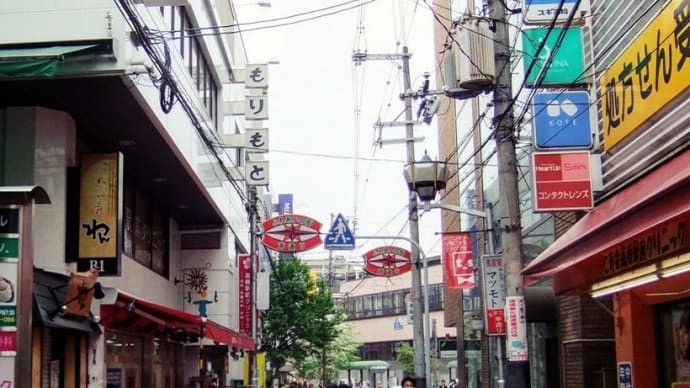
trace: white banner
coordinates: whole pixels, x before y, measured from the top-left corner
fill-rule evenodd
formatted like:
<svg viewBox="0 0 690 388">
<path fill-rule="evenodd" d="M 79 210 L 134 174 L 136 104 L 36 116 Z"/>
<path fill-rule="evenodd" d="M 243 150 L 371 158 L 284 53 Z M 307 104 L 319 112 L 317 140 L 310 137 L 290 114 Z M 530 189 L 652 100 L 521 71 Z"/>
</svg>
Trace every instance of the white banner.
<svg viewBox="0 0 690 388">
<path fill-rule="evenodd" d="M 528 361 L 527 334 L 526 325 L 525 304 L 523 296 L 508 296 L 506 300 L 505 312 L 507 325 L 508 327 L 506 340 L 507 344 L 507 353 L 509 361 Z"/>
</svg>

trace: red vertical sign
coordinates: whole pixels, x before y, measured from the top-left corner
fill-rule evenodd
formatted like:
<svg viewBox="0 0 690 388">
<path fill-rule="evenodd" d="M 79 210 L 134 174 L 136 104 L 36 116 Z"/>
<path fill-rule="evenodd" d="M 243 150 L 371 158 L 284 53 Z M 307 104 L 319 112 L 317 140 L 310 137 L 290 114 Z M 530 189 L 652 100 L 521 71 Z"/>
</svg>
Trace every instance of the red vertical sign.
<svg viewBox="0 0 690 388">
<path fill-rule="evenodd" d="M 239 263 L 238 280 L 239 286 L 238 295 L 239 327 L 239 331 L 244 334 L 251 336 L 251 305 L 251 261 L 249 254 L 239 254 Z"/>
<path fill-rule="evenodd" d="M 442 236 L 442 255 L 447 286 L 450 289 L 471 289 L 475 287 L 474 267 L 472 254 L 471 237 L 469 233 L 447 233 Z"/>
</svg>

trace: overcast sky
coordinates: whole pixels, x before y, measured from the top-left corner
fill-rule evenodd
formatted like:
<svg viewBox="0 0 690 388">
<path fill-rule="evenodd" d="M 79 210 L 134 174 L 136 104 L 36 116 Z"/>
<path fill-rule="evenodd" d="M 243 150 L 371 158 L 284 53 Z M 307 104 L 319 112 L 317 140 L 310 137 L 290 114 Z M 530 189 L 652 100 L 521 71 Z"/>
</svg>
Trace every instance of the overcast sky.
<svg viewBox="0 0 690 388">
<path fill-rule="evenodd" d="M 373 126 L 377 120 L 386 121 L 404 120 L 404 103 L 399 97 L 403 80 L 401 62 L 372 60 L 355 67 L 352 58 L 353 51 L 381 54 L 400 53 L 404 44 L 412 55 L 410 63 L 412 85 L 415 90 L 423 83 L 423 72 L 430 72 L 433 89 L 434 57 L 431 12 L 423 1 L 405 0 L 348 1 L 344 0 L 272 0 L 270 8 L 260 7 L 250 0 L 236 7 L 241 24 L 276 18 L 271 22 L 245 25 L 243 35 L 250 63 L 261 63 L 277 60 L 279 64 L 269 66 L 269 119 L 267 125 L 270 131 L 270 188 L 275 202 L 280 193 L 294 194 L 294 213 L 310 216 L 323 223 L 322 233 L 330 228 L 330 215 L 341 213 L 347 218 L 357 217 L 356 236 L 410 236 L 407 227 L 407 189 L 402 174 L 407 154 L 404 144 L 385 145 L 381 148 L 371 145 L 378 135 Z M 437 210 L 423 215 L 419 222 L 421 246 L 428 257 L 440 253 L 440 217 Z M 426 148 L 433 160 L 438 157 L 435 119 L 431 126 L 419 125 L 415 126 L 415 136 L 424 136 L 426 140 L 415 145 L 416 160 L 421 158 Z M 370 249 L 382 245 L 397 245 L 409 249 L 409 242 L 389 240 L 379 241 L 359 239 L 356 251 L 334 251 L 335 255 L 357 258 Z M 404 128 L 384 128 L 381 138 L 387 140 L 404 138 Z M 322 247 L 297 255 L 304 259 L 327 258 L 329 253 Z M 272 28 L 264 28 L 314 17 L 315 20 Z M 327 16 L 323 15 L 358 5 L 362 6 Z M 305 12 L 302 17 L 284 18 Z M 325 9 L 317 13 L 306 12 Z"/>
</svg>

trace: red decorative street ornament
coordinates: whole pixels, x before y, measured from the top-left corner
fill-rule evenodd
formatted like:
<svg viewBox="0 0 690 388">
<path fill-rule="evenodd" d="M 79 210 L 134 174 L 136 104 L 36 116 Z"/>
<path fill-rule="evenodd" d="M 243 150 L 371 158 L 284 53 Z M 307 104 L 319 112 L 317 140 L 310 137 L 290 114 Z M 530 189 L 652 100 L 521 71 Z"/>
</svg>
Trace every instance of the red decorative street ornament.
<svg viewBox="0 0 690 388">
<path fill-rule="evenodd" d="M 268 219 L 262 223 L 263 230 L 262 243 L 268 248 L 279 252 L 288 253 L 302 252 L 319 246 L 322 242 L 320 234 L 321 223 L 314 219 L 306 216 L 291 214 L 284 214 Z"/>
<path fill-rule="evenodd" d="M 411 252 L 403 248 L 392 246 L 383 246 L 372 249 L 363 255 L 365 263 L 364 270 L 368 273 L 374 276 L 387 277 L 397 276 L 410 271 L 412 267 L 411 259 L 412 255 Z"/>
</svg>

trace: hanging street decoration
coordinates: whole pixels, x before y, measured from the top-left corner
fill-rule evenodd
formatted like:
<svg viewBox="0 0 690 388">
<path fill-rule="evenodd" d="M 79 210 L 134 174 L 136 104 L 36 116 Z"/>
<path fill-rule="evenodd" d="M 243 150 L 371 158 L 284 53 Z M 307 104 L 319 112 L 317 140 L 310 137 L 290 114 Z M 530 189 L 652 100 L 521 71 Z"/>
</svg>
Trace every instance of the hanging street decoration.
<svg viewBox="0 0 690 388">
<path fill-rule="evenodd" d="M 320 245 L 322 241 L 320 234 L 321 223 L 315 219 L 305 216 L 293 214 L 284 214 L 268 219 L 262 223 L 263 233 L 262 242 L 267 248 L 284 253 L 293 253 L 306 251 L 314 248 Z"/>
<path fill-rule="evenodd" d="M 364 270 L 368 273 L 374 276 L 387 277 L 397 276 L 410 271 L 412 267 L 411 259 L 412 255 L 411 252 L 403 248 L 392 246 L 383 246 L 372 249 L 363 255 L 365 263 Z"/>
</svg>

